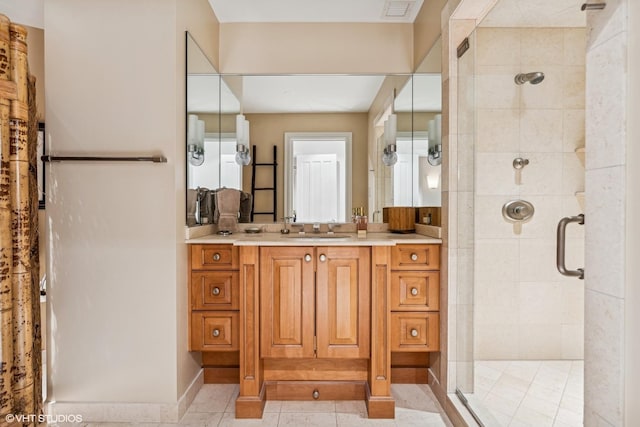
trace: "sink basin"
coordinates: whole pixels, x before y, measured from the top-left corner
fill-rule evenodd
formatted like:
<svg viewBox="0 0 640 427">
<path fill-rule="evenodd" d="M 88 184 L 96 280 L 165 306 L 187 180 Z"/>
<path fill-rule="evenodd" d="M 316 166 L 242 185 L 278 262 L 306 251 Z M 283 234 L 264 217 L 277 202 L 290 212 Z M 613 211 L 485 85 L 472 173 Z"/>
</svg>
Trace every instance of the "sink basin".
<svg viewBox="0 0 640 427">
<path fill-rule="evenodd" d="M 290 234 L 286 236 L 286 238 L 297 239 L 306 239 L 310 240 L 321 239 L 342 239 L 344 240 L 353 238 L 350 234 L 328 233 L 309 233 L 301 234 L 295 233 L 297 234 Z"/>
</svg>

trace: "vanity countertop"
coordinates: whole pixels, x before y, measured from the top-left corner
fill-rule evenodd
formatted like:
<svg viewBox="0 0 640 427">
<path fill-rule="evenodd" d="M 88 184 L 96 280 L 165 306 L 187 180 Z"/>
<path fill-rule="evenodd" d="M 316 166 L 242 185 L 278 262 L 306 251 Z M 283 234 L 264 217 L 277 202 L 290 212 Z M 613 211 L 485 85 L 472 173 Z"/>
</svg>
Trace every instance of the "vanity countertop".
<svg viewBox="0 0 640 427">
<path fill-rule="evenodd" d="M 232 244 L 236 246 L 394 246 L 398 244 L 441 244 L 443 240 L 419 234 L 400 234 L 384 232 L 377 233 L 369 232 L 366 238 L 358 238 L 356 233 L 335 233 L 340 238 L 331 238 L 314 236 L 313 233 L 306 233 L 303 238 L 297 233 L 284 234 L 267 232 L 254 234 L 239 232 L 228 236 L 213 234 L 185 240 L 187 244 Z"/>
</svg>

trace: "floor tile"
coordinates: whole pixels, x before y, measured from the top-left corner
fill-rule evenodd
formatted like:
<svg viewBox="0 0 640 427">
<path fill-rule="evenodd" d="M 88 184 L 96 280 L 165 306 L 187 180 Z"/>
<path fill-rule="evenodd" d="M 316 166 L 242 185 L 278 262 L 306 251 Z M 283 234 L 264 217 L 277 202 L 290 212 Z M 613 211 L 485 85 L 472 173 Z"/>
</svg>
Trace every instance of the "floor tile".
<svg viewBox="0 0 640 427">
<path fill-rule="evenodd" d="M 278 427 L 298 427 L 302 426 L 315 427 L 326 427 L 337 426 L 337 417 L 334 411 L 328 412 L 313 413 L 307 412 L 303 413 L 287 412 L 280 412 L 280 418 L 278 423 Z"/>
</svg>

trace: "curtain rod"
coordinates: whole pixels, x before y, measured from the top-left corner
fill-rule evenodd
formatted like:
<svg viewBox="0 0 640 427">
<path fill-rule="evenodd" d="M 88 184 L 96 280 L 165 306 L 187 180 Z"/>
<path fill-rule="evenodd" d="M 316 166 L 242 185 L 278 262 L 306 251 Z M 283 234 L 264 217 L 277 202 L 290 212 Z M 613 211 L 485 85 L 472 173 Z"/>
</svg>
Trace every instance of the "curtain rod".
<svg viewBox="0 0 640 427">
<path fill-rule="evenodd" d="M 96 156 L 61 156 L 43 155 L 41 158 L 42 161 L 47 162 L 72 161 L 138 161 L 142 162 L 165 163 L 167 162 L 167 158 L 161 155 L 155 156 L 131 157 Z"/>
</svg>

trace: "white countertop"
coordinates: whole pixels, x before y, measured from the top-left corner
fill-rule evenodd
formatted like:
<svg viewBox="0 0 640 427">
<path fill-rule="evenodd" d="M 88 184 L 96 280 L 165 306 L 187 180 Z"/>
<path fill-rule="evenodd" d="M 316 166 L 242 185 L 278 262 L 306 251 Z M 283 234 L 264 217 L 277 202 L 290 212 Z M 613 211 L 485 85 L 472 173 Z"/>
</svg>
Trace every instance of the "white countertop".
<svg viewBox="0 0 640 427">
<path fill-rule="evenodd" d="M 310 233 L 304 234 L 304 238 L 297 233 L 284 234 L 264 232 L 255 234 L 238 232 L 228 236 L 213 234 L 185 240 L 187 244 L 232 244 L 236 246 L 394 246 L 398 244 L 442 244 L 441 239 L 418 234 L 400 234 L 384 232 L 374 233 L 369 231 L 366 238 L 358 238 L 356 233 L 334 233 L 341 238 L 323 238 Z M 327 234 L 321 233 L 322 237 Z"/>
</svg>

